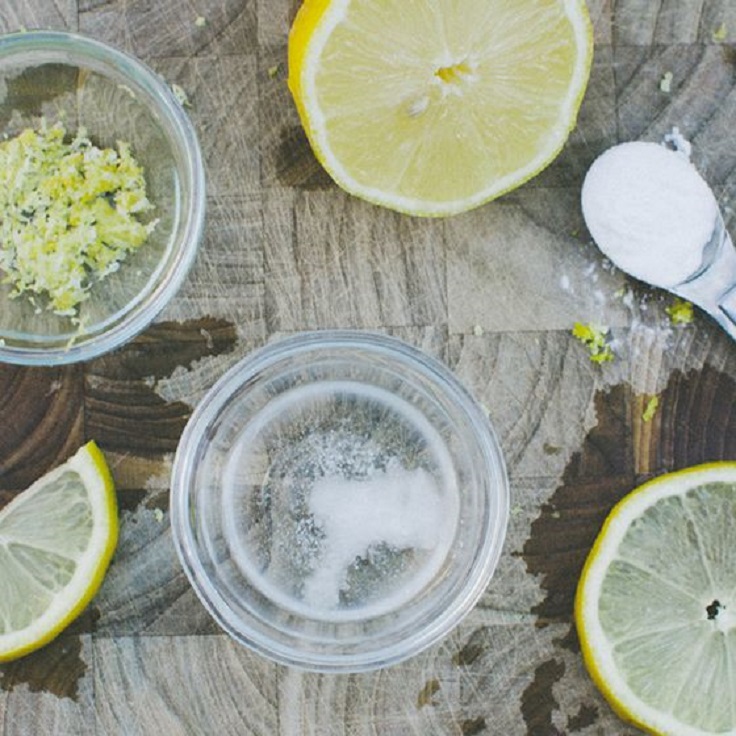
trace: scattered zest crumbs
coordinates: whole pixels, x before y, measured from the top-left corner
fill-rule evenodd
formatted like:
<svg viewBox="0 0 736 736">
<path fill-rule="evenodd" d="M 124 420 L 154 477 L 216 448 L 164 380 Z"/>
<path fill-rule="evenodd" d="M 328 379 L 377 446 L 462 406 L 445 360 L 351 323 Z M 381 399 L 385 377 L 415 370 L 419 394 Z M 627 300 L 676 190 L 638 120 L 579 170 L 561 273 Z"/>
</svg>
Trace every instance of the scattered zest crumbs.
<svg viewBox="0 0 736 736">
<path fill-rule="evenodd" d="M 576 322 L 572 330 L 572 335 L 585 345 L 589 351 L 591 361 L 599 364 L 613 360 L 614 354 L 608 341 L 608 328 L 595 325 L 586 325 Z"/>
<path fill-rule="evenodd" d="M 694 321 L 694 312 L 692 303 L 682 299 L 676 298 L 672 305 L 668 306 L 665 310 L 669 316 L 672 323 L 675 324 L 688 324 Z"/>
<path fill-rule="evenodd" d="M 659 396 L 654 396 L 649 399 L 642 414 L 642 418 L 645 423 L 651 421 L 654 417 L 659 406 Z"/>
<path fill-rule="evenodd" d="M 172 83 L 171 86 L 172 91 L 177 100 L 182 107 L 191 107 L 191 103 L 187 94 L 183 87 L 176 83 Z"/>
<path fill-rule="evenodd" d="M 60 122 L 49 128 L 43 120 L 38 131 L 28 128 L 13 138 L 0 142 L 0 279 L 12 286 L 11 297 L 42 295 L 48 298 L 48 309 L 59 315 L 75 317 L 80 304 L 87 299 L 92 285 L 117 270 L 127 255 L 141 246 L 156 226 L 156 221 L 145 224 L 137 218 L 153 208 L 146 195 L 143 171 L 131 154 L 129 145 L 119 141 L 117 150 L 93 146 L 82 127 L 70 142 L 65 142 L 66 130 Z"/>
<path fill-rule="evenodd" d="M 725 21 L 712 33 L 712 40 L 717 43 L 721 43 L 725 41 L 728 34 L 728 30 Z"/>
</svg>

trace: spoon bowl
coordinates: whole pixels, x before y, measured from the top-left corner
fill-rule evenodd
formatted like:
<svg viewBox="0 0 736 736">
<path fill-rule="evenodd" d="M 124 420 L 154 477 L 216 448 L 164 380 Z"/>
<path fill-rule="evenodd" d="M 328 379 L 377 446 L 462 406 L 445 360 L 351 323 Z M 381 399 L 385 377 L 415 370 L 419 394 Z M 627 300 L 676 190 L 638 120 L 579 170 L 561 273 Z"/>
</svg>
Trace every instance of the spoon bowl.
<svg viewBox="0 0 736 736">
<path fill-rule="evenodd" d="M 584 182 L 581 195 L 583 214 L 590 233 L 600 249 L 619 269 L 648 284 L 668 291 L 693 303 L 712 316 L 736 340 L 736 253 L 713 192 L 691 163 L 687 154 L 656 143 L 632 142 L 615 146 L 604 153 L 593 163 Z"/>
</svg>

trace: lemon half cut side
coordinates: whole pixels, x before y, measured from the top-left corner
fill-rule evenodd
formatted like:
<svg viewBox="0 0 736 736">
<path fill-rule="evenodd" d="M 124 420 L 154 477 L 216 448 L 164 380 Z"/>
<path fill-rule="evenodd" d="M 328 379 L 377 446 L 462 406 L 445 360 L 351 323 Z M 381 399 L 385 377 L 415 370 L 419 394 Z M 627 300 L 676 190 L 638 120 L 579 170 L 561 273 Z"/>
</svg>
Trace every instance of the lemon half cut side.
<svg viewBox="0 0 736 736">
<path fill-rule="evenodd" d="M 611 512 L 586 561 L 577 591 L 574 613 L 584 660 L 595 683 L 620 716 L 653 734 L 684 736 L 736 735 L 736 462 L 720 462 L 698 466 L 655 478 L 626 496 Z"/>
<path fill-rule="evenodd" d="M 468 210 L 509 191 L 537 174 L 556 157 L 573 129 L 589 76 L 594 42 L 585 0 L 305 0 L 293 23 L 289 39 L 289 84 L 304 128 L 318 160 L 342 188 L 369 201 L 413 215 L 444 216 Z"/>
<path fill-rule="evenodd" d="M 116 496 L 111 475 L 103 455 L 95 443 L 89 442 L 67 461 L 45 475 L 0 510 L 0 662 L 10 661 L 37 649 L 52 640 L 82 612 L 99 588 L 115 549 L 118 533 Z"/>
</svg>

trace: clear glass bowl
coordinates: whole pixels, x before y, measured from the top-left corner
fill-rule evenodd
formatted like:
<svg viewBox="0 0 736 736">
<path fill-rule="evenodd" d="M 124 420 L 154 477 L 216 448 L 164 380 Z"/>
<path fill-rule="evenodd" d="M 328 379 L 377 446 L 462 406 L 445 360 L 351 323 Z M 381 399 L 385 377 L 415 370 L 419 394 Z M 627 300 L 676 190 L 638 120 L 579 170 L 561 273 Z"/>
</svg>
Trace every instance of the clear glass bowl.
<svg viewBox="0 0 736 736">
<path fill-rule="evenodd" d="M 178 289 L 193 261 L 203 232 L 205 204 L 205 178 L 200 148 L 190 120 L 164 80 L 133 57 L 88 38 L 64 32 L 28 32 L 0 36 L 0 135 L 14 136 L 26 127 L 37 127 L 43 117 L 50 126 L 60 120 L 71 134 L 83 125 L 95 145 L 114 148 L 119 140 L 130 144 L 134 157 L 144 167 L 148 196 L 155 208 L 150 215 L 160 221 L 146 243 L 123 263 L 120 269 L 91 290 L 91 297 L 81 305 L 78 317 L 83 329 L 70 319 L 36 307 L 25 295 L 10 299 L 11 287 L 0 280 L 0 361 L 33 365 L 64 364 L 88 359 L 119 346 L 145 328 Z"/>
<path fill-rule="evenodd" d="M 314 671 L 353 672 L 389 666 L 417 653 L 445 636 L 477 602 L 491 578 L 501 551 L 508 519 L 508 484 L 501 452 L 489 419 L 444 365 L 395 338 L 353 331 L 326 331 L 296 335 L 254 352 L 220 379 L 196 409 L 183 434 L 173 466 L 171 514 L 175 547 L 196 593 L 219 624 L 237 640 L 277 662 Z"/>
</svg>

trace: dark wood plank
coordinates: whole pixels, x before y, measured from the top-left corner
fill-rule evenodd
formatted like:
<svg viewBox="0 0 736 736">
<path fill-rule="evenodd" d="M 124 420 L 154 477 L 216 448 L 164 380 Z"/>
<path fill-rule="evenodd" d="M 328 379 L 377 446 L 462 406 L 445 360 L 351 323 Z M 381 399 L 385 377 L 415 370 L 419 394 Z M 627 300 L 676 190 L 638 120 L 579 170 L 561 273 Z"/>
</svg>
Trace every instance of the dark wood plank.
<svg viewBox="0 0 736 736">
<path fill-rule="evenodd" d="M 0 418 L 2 429 L 0 433 L 0 492 L 21 490 L 53 467 L 67 459 L 84 441 L 84 378 L 82 367 L 52 368 L 34 368 L 16 367 L 0 364 Z"/>
</svg>

